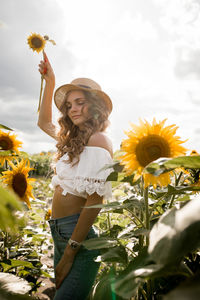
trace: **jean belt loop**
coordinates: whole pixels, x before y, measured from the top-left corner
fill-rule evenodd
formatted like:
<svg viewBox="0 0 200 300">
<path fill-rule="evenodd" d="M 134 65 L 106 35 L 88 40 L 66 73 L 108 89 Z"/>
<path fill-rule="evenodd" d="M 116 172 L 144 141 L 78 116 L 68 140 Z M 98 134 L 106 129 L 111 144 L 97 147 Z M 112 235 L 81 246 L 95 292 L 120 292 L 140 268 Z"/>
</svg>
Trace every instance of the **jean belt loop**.
<svg viewBox="0 0 200 300">
<path fill-rule="evenodd" d="M 48 221 L 50 225 L 54 225 L 55 227 L 56 223 L 56 220 L 54 219 L 49 219 Z"/>
</svg>

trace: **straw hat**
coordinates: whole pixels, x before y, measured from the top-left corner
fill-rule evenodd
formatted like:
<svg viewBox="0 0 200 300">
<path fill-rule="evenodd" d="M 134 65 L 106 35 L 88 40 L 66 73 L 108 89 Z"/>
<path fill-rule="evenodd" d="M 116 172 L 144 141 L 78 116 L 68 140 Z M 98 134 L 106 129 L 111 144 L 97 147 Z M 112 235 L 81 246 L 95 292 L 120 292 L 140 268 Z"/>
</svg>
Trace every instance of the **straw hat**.
<svg viewBox="0 0 200 300">
<path fill-rule="evenodd" d="M 94 81 L 90 79 L 86 78 L 78 78 L 74 80 L 69 84 L 66 84 L 61 86 L 55 91 L 54 98 L 55 104 L 59 110 L 62 104 L 66 94 L 67 93 L 70 91 L 75 90 L 79 90 L 93 92 L 101 98 L 105 103 L 109 111 L 110 114 L 112 110 L 112 102 L 110 98 L 107 94 L 102 91 L 100 85 L 98 84 Z"/>
</svg>

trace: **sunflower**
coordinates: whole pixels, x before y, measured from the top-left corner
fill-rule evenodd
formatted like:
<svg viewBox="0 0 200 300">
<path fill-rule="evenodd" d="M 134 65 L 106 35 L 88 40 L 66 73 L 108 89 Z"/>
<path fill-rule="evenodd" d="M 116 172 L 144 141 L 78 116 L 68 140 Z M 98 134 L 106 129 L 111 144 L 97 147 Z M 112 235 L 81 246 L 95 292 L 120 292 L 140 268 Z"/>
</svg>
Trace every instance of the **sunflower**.
<svg viewBox="0 0 200 300">
<path fill-rule="evenodd" d="M 185 154 L 186 150 L 181 144 L 183 143 L 178 136 L 174 136 L 178 128 L 176 125 L 165 126 L 166 119 L 157 123 L 154 118 L 152 124 L 151 124 L 145 120 L 145 121 L 140 120 L 140 125 L 138 126 L 131 123 L 132 130 L 125 132 L 128 137 L 128 139 L 123 140 L 121 148 L 124 153 L 120 158 L 121 160 L 121 164 L 125 166 L 125 170 L 130 174 L 134 172 L 136 173 L 136 177 L 143 175 L 144 181 L 144 186 L 146 187 L 151 184 L 156 188 L 157 185 L 164 186 L 168 185 L 170 182 L 170 177 L 169 173 L 164 173 L 159 176 L 155 176 L 151 174 L 142 174 L 143 169 L 150 163 L 155 160 L 161 157 L 168 157 L 170 158 Z"/>
<path fill-rule="evenodd" d="M 45 215 L 45 220 L 49 220 L 52 214 L 51 208 L 50 210 L 49 208 Z"/>
<path fill-rule="evenodd" d="M 0 151 L 12 151 L 15 153 L 6 155 L 3 154 L 3 152 L 1 156 L 0 154 L 0 164 L 2 167 L 6 160 L 9 161 L 10 161 L 14 158 L 14 154 L 19 154 L 19 152 L 18 148 L 21 147 L 22 143 L 22 142 L 16 139 L 16 135 L 12 134 L 11 136 L 10 132 L 6 133 L 0 130 Z"/>
<path fill-rule="evenodd" d="M 9 162 L 9 164 L 12 168 L 12 170 L 8 170 L 3 172 L 3 176 L 0 178 L 3 178 L 3 183 L 7 184 L 19 197 L 21 201 L 26 202 L 26 203 L 29 208 L 31 207 L 30 205 L 29 198 L 31 198 L 35 199 L 34 195 L 32 193 L 32 188 L 31 183 L 36 179 L 30 178 L 28 178 L 28 174 L 30 170 L 33 170 L 33 168 L 30 168 L 30 162 L 27 160 L 22 159 L 20 162 L 16 160 L 17 161 L 17 165 L 16 166 L 11 162 Z"/>
<path fill-rule="evenodd" d="M 37 52 L 38 53 L 44 49 L 46 43 L 46 39 L 39 34 L 33 33 L 27 38 L 28 44 L 32 50 Z"/>
</svg>

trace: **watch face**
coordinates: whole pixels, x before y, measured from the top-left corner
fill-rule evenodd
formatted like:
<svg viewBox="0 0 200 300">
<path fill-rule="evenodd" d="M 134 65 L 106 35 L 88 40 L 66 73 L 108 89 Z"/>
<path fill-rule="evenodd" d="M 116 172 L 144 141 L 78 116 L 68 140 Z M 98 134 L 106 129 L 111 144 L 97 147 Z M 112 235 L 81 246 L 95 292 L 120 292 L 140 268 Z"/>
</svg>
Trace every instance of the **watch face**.
<svg viewBox="0 0 200 300">
<path fill-rule="evenodd" d="M 74 242 L 71 242 L 70 246 L 72 247 L 70 248 L 76 249 L 78 246 L 78 244 Z"/>
<path fill-rule="evenodd" d="M 72 249 L 77 249 L 81 244 L 73 240 L 69 239 L 68 243 Z"/>
</svg>

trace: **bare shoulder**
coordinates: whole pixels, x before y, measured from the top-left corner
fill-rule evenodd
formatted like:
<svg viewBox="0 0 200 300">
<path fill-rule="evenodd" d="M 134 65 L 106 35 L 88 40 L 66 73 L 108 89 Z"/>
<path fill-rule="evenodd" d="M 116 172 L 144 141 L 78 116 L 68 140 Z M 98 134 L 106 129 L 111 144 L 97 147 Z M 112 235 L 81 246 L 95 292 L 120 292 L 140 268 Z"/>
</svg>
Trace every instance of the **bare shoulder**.
<svg viewBox="0 0 200 300">
<path fill-rule="evenodd" d="M 112 144 L 111 140 L 103 133 L 101 132 L 97 132 L 90 136 L 88 143 L 88 146 L 99 147 L 106 149 L 111 155 L 112 158 L 113 156 L 113 151 Z"/>
</svg>

